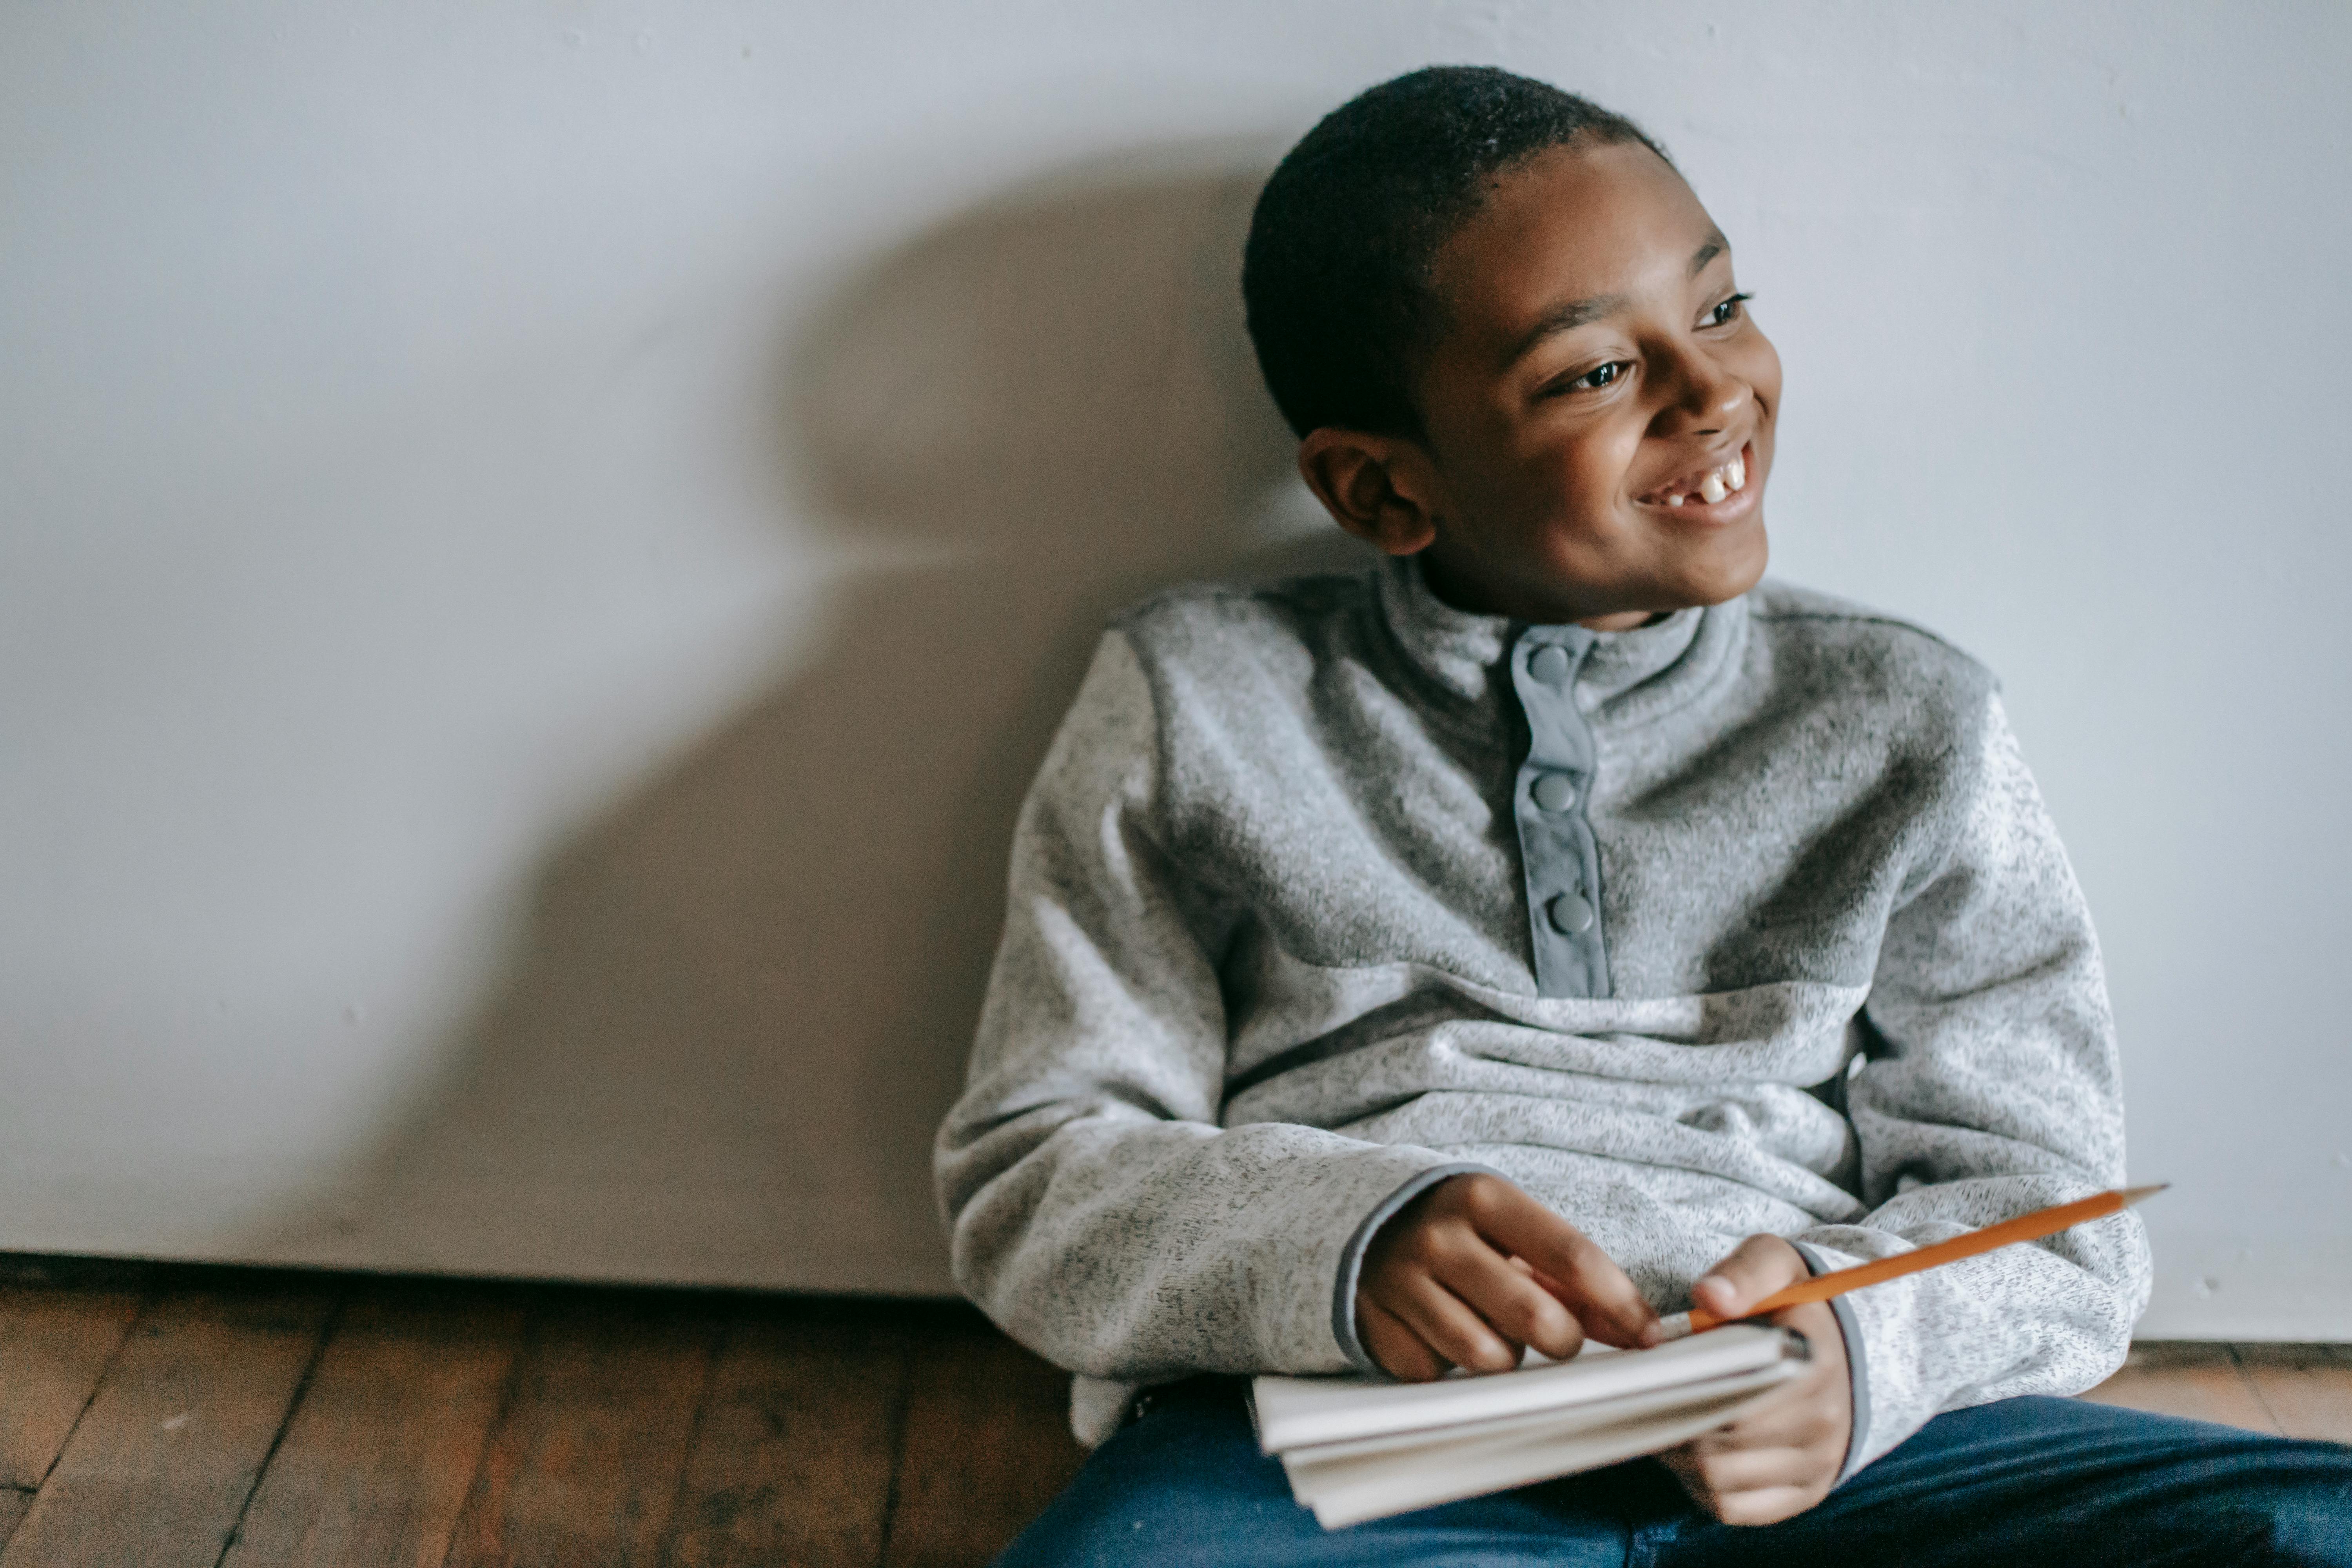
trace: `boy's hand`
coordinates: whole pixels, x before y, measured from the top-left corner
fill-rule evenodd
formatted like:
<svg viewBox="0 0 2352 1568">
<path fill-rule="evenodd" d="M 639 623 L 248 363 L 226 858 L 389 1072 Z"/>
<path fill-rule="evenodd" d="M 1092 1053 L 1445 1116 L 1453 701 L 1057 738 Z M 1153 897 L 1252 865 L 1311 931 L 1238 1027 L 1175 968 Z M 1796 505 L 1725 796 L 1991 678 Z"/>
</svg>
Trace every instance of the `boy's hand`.
<svg viewBox="0 0 2352 1568">
<path fill-rule="evenodd" d="M 1738 1526 L 1777 1522 L 1811 1508 L 1827 1496 L 1844 1461 L 1853 1426 L 1852 1391 L 1843 1342 L 1832 1309 L 1827 1303 L 1809 1303 L 1773 1313 L 1764 1321 L 1804 1333 L 1813 1355 L 1804 1373 L 1781 1385 L 1740 1420 L 1658 1456 L 1697 1504 L 1719 1521 Z M 1801 1254 L 1780 1237 L 1752 1236 L 1692 1288 L 1694 1302 L 1724 1318 L 1736 1318 L 1750 1304 L 1810 1275 Z"/>
<path fill-rule="evenodd" d="M 1483 1372 L 1509 1371 L 1528 1346 L 1558 1360 L 1576 1353 L 1587 1334 L 1620 1348 L 1646 1343 L 1657 1326 L 1656 1314 L 1619 1266 L 1582 1234 L 1514 1184 L 1496 1176 L 1473 1173 L 1449 1177 L 1417 1196 L 1382 1226 L 1367 1251 L 1355 1303 L 1360 1339 L 1380 1368 L 1405 1381 L 1426 1381 L 1454 1366 Z"/>
</svg>

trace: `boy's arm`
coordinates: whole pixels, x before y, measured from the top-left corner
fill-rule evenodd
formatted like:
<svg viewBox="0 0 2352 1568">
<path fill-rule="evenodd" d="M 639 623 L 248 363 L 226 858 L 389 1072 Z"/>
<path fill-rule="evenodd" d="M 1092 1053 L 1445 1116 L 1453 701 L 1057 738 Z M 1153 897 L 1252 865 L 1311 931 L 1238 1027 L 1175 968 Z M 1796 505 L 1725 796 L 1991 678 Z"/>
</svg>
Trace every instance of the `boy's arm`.
<svg viewBox="0 0 2352 1568">
<path fill-rule="evenodd" d="M 1866 1006 L 1867 1059 L 1848 1084 L 1848 1109 L 1860 1142 L 1864 1199 L 1877 1206 L 1861 1224 L 1819 1227 L 1794 1238 L 1818 1270 L 1884 1256 L 2124 1183 L 2123 1121 L 2116 1048 L 2097 949 L 2081 893 L 1996 697 L 1989 696 L 1958 817 L 1943 838 L 1946 847 L 1891 919 Z M 2150 1288 L 2149 1253 L 2140 1220 L 2126 1212 L 2031 1245 L 2012 1247 L 1841 1298 L 1853 1377 L 1855 1431 L 1845 1474 L 1894 1447 L 1939 1411 L 2023 1394 L 2073 1394 L 2095 1384 L 2119 1365 Z"/>
<path fill-rule="evenodd" d="M 1375 1144 L 1284 1123 L 1220 1128 L 1228 1037 L 1215 957 L 1232 917 L 1171 863 L 1157 826 L 1160 770 L 1150 685 L 1124 636 L 1107 636 L 1023 810 L 1013 851 L 1006 926 L 992 975 L 964 1094 L 940 1131 L 934 1166 L 959 1285 L 1013 1336 L 1068 1370 L 1137 1384 L 1197 1372 L 1339 1371 L 1351 1364 L 1334 1308 L 1354 1295 L 1339 1273 L 1360 1253 L 1350 1239 L 1443 1174 L 1475 1169 L 1419 1147 Z"/>
</svg>

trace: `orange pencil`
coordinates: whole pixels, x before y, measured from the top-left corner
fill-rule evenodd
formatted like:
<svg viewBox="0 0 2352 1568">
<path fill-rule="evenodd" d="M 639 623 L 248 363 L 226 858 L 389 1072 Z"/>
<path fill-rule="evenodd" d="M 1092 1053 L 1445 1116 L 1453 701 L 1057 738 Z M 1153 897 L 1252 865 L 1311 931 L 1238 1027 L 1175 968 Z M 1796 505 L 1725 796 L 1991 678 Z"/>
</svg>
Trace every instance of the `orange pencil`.
<svg viewBox="0 0 2352 1568">
<path fill-rule="evenodd" d="M 2164 1184 L 2106 1191 L 2081 1200 L 2044 1208 L 1927 1247 L 1802 1280 L 1759 1300 L 1746 1316 L 1756 1318 L 1790 1306 L 1829 1300 L 1851 1290 L 2013 1244 L 2032 1240 L 2084 1222 L 2121 1211 L 2166 1188 Z M 1727 1321 L 1696 1306 L 1686 1312 L 1661 1320 L 1665 1331 L 1660 1343 L 1719 1326 Z"/>
</svg>

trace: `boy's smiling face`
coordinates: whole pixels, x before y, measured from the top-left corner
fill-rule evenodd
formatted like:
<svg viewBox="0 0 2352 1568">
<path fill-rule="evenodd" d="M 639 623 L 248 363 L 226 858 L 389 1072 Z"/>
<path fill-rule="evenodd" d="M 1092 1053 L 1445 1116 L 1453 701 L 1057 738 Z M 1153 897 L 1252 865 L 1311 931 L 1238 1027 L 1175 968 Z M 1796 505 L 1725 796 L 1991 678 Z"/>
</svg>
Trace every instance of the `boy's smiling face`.
<svg viewBox="0 0 2352 1568">
<path fill-rule="evenodd" d="M 1658 612 L 1725 601 L 1754 585 L 1768 557 L 1761 506 L 1781 384 L 1778 355 L 1745 312 L 1724 238 L 1679 174 L 1639 142 L 1553 148 L 1501 175 L 1483 205 L 1437 253 L 1433 277 L 1444 318 L 1441 337 L 1422 361 L 1417 388 L 1424 440 L 1318 429 L 1302 446 L 1301 469 L 1343 525 L 1397 554 L 1423 550 L 1431 588 L 1457 607 L 1543 624 L 1580 622 L 1602 630 L 1634 626 Z"/>
</svg>

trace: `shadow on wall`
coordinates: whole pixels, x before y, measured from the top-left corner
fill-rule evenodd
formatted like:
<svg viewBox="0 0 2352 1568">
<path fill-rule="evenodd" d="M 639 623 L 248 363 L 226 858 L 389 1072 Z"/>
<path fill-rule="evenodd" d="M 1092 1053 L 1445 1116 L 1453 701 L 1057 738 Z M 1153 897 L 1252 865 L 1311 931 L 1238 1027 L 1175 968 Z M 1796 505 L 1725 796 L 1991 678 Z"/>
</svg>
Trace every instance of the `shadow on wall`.
<svg viewBox="0 0 2352 1568">
<path fill-rule="evenodd" d="M 1303 530 L 1290 441 L 1259 382 L 1237 299 L 1238 256 L 1266 149 L 1224 145 L 1119 160 L 989 202 L 881 258 L 828 304 L 782 359 L 781 462 L 798 517 L 821 519 L 851 554 L 900 563 L 849 578 L 828 607 L 829 639 L 788 680 L 551 857 L 506 979 L 450 1053 L 451 1069 L 336 1202 L 262 1240 L 265 1256 L 381 1268 L 915 1292 L 949 1288 L 928 1167 L 930 1135 L 957 1089 L 1002 912 L 1004 868 L 1015 809 L 1109 610 L 1170 581 L 1361 559 L 1328 525 Z"/>
</svg>

